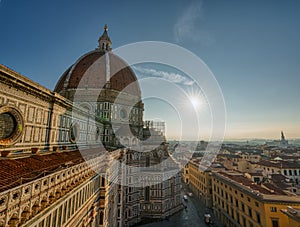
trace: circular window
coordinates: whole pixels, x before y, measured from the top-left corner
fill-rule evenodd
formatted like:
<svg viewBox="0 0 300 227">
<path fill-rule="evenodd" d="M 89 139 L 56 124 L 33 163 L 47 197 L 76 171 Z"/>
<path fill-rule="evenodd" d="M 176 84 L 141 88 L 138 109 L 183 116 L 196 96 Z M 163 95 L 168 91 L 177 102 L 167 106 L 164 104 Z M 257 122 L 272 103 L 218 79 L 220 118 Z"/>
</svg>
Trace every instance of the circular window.
<svg viewBox="0 0 300 227">
<path fill-rule="evenodd" d="M 73 123 L 75 124 L 71 124 L 69 131 L 69 138 L 70 142 L 75 143 L 76 143 L 77 139 L 78 141 L 79 135 L 79 127 L 78 123 Z"/>
<path fill-rule="evenodd" d="M 1 125 L 4 125 L 5 123 L 5 126 L 0 128 L 0 139 L 6 139 L 10 137 L 13 134 L 16 127 L 16 122 L 12 114 L 10 113 L 2 113 L 0 116 L 0 121 Z"/>
<path fill-rule="evenodd" d="M 121 109 L 120 112 L 120 116 L 123 120 L 124 119 L 127 117 L 127 113 L 125 109 Z"/>
<path fill-rule="evenodd" d="M 17 109 L 13 107 L 6 106 L 2 106 L 1 108 L 0 106 L 0 145 L 6 146 L 14 144 L 19 141 L 19 140 L 22 135 L 23 130 L 24 126 L 24 121 L 21 112 Z"/>
</svg>

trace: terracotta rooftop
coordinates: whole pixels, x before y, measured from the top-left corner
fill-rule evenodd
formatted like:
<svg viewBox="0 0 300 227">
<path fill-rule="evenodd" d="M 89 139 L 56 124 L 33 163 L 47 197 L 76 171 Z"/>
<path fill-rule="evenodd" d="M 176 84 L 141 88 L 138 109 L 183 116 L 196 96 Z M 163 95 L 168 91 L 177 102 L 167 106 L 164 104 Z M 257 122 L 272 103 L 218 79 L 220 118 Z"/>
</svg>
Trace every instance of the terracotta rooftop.
<svg viewBox="0 0 300 227">
<path fill-rule="evenodd" d="M 264 183 L 262 186 L 269 190 L 274 191 L 274 193 L 279 194 L 281 194 L 283 189 L 284 188 L 281 188 L 278 186 L 272 183 Z"/>
<path fill-rule="evenodd" d="M 254 176 L 262 176 L 264 175 L 260 172 L 255 172 L 257 173 L 248 173 L 249 175 Z"/>
<path fill-rule="evenodd" d="M 291 169 L 296 168 L 300 168 L 300 164 L 299 162 L 283 161 L 273 161 L 265 160 L 261 160 L 261 161 L 257 163 L 259 165 L 268 167 L 283 168 Z"/>
<path fill-rule="evenodd" d="M 84 159 L 79 151 L 58 152 L 49 154 L 38 155 L 34 155 L 26 157 L 13 159 L 0 159 L 0 192 L 4 191 L 17 186 L 31 181 L 43 176 L 65 168 L 67 165 L 70 166 L 78 164 L 84 162 Z M 97 154 L 95 150 L 90 150 L 84 153 L 85 160 L 90 155 Z"/>
<path fill-rule="evenodd" d="M 241 158 L 241 156 L 236 154 L 218 154 L 218 157 L 225 157 L 230 159 L 231 158 Z"/>
<path fill-rule="evenodd" d="M 286 182 L 287 180 L 291 180 L 289 178 L 281 174 L 271 174 L 270 176 L 272 181 L 275 182 L 284 182 L 282 181 Z"/>
<path fill-rule="evenodd" d="M 232 173 L 218 172 L 217 174 L 221 175 L 221 176 L 225 177 L 229 180 L 233 181 L 238 184 L 241 185 L 248 187 L 251 190 L 256 191 L 263 194 L 272 195 L 287 195 L 281 190 L 275 191 L 272 189 L 268 190 L 267 188 L 263 187 L 260 185 L 255 183 L 241 174 L 237 173 L 238 172 Z"/>
<path fill-rule="evenodd" d="M 282 189 L 286 189 L 292 187 L 293 180 L 288 178 L 283 175 L 279 174 L 271 174 L 270 176 L 271 182 L 272 184 L 277 186 L 278 187 Z"/>
</svg>

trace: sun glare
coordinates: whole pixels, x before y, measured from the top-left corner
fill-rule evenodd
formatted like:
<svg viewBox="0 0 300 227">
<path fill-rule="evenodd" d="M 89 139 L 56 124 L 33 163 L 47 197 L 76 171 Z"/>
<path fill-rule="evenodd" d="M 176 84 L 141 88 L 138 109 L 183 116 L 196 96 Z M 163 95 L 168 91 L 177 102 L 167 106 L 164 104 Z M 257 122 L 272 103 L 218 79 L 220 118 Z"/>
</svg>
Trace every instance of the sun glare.
<svg viewBox="0 0 300 227">
<path fill-rule="evenodd" d="M 197 97 L 192 96 L 191 98 L 190 96 L 190 100 L 194 107 L 197 108 L 200 106 L 201 102 L 199 98 Z"/>
<path fill-rule="evenodd" d="M 200 107 L 201 103 L 201 101 L 199 97 L 195 96 L 191 96 L 190 98 L 189 96 L 190 101 L 194 107 L 194 108 L 198 109 Z"/>
<path fill-rule="evenodd" d="M 187 93 L 188 101 L 189 105 L 193 106 L 194 109 L 198 111 L 203 108 L 205 108 L 205 99 L 200 89 L 192 88 L 191 89 L 187 91 Z"/>
</svg>

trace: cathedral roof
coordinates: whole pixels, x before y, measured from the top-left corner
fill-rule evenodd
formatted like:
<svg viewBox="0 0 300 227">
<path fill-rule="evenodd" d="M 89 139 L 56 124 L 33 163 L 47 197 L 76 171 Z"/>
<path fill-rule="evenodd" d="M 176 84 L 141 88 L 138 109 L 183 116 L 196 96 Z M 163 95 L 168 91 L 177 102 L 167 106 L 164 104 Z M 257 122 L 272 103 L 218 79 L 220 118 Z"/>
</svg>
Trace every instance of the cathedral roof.
<svg viewBox="0 0 300 227">
<path fill-rule="evenodd" d="M 122 59 L 109 50 L 111 42 L 107 32 L 107 27 L 105 27 L 104 34 L 98 39 L 99 45 L 97 49 L 86 54 L 81 57 L 70 67 L 63 73 L 56 86 L 54 91 L 62 94 L 66 91 L 78 88 L 82 88 L 101 89 L 105 87 L 118 91 L 124 91 L 130 94 L 140 96 L 140 91 L 136 76 L 130 66 Z M 126 87 L 131 84 L 133 86 Z"/>
<path fill-rule="evenodd" d="M 70 166 L 78 164 L 84 162 L 88 156 L 94 157 L 100 151 L 91 149 L 86 152 L 84 159 L 79 151 L 59 152 L 47 154 L 37 155 L 33 155 L 26 157 L 22 158 L 8 159 L 0 159 L 0 192 L 4 191 L 17 186 L 34 180 L 39 178 L 43 176 L 63 169 L 66 163 Z"/>
</svg>

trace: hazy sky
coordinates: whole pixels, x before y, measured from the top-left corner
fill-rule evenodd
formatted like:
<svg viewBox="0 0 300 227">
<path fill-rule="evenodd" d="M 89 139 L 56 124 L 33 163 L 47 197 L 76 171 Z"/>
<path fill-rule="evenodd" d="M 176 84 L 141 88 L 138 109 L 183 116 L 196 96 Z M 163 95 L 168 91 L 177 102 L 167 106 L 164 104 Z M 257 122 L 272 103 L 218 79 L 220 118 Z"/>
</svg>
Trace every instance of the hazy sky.
<svg viewBox="0 0 300 227">
<path fill-rule="evenodd" d="M 53 89 L 61 74 L 83 54 L 96 48 L 98 37 L 103 33 L 103 25 L 107 23 L 114 48 L 133 42 L 154 40 L 175 43 L 193 52 L 205 62 L 214 74 L 222 90 L 225 99 L 227 111 L 227 123 L 226 138 L 279 138 L 281 129 L 285 132 L 287 138 L 300 138 L 300 1 L 217 1 L 213 0 L 205 1 L 146 1 L 139 0 L 117 1 L 85 1 L 81 0 L 59 1 L 25 0 L 27 1 L 1 0 L 0 5 L 1 46 L 0 53 L 0 62 L 48 88 Z M 167 69 L 165 73 L 173 73 Z"/>
</svg>

